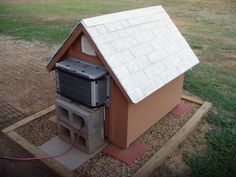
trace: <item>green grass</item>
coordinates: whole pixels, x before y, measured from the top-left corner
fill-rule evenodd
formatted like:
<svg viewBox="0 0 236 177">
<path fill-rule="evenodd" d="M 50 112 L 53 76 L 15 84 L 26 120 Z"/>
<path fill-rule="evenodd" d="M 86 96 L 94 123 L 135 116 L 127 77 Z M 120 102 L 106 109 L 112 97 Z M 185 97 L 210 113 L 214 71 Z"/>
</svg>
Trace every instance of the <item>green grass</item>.
<svg viewBox="0 0 236 177">
<path fill-rule="evenodd" d="M 231 94 L 235 92 L 236 86 L 236 73 L 233 69 L 226 69 L 214 64 L 200 64 L 200 65 L 191 71 L 190 71 L 186 73 L 185 82 L 185 87 L 187 90 L 191 90 L 192 92 L 206 100 L 210 101 L 211 102 L 217 107 L 228 111 L 232 111 L 236 110 L 236 94 Z"/>
<path fill-rule="evenodd" d="M 235 177 L 236 173 L 235 166 L 236 166 L 235 149 L 236 144 L 232 144 L 229 148 L 224 148 L 222 147 L 226 144 L 228 145 L 231 139 L 233 139 L 236 134 L 232 132 L 231 133 L 233 127 L 229 127 L 229 128 L 225 130 L 220 134 L 215 132 L 211 132 L 212 136 L 209 136 L 209 138 L 212 142 L 213 137 L 217 143 L 221 142 L 221 144 L 211 144 L 211 145 L 204 156 L 198 154 L 194 156 L 190 157 L 187 158 L 187 162 L 189 163 L 192 168 L 192 176 L 197 176 L 220 177 L 224 176 L 229 177 Z M 219 141 L 219 140 L 223 140 L 224 141 Z"/>
<path fill-rule="evenodd" d="M 114 12 L 137 7 L 143 7 L 143 3 L 139 4 L 133 3 L 129 1 L 122 1 L 122 4 L 120 1 L 94 0 L 71 0 L 69 1 L 63 0 L 59 1 L 50 1 L 47 3 L 36 3 L 38 2 L 24 3 L 12 4 L 4 3 L 0 5 L 0 33 L 6 34 L 28 40 L 37 40 L 49 45 L 54 44 L 58 44 L 62 42 L 76 23 L 83 18 L 101 14 Z"/>
<path fill-rule="evenodd" d="M 60 44 L 66 37 L 74 26 L 80 19 L 96 15 L 147 6 L 153 5 L 162 4 L 186 38 L 202 62 L 192 70 L 186 73 L 184 88 L 192 93 L 204 99 L 213 103 L 213 111 L 206 118 L 207 122 L 213 125 L 214 129 L 209 132 L 207 136 L 208 147 L 205 153 L 187 153 L 185 157 L 186 161 L 192 169 L 192 176 L 197 177 L 222 177 L 231 177 L 236 176 L 236 77 L 236 0 L 230 0 L 223 1 L 219 0 L 210 1 L 206 0 L 154 0 L 119 0 L 115 1 L 103 0 L 51 0 L 35 2 L 37 1 L 21 3 L 0 3 L 0 33 L 21 38 L 21 39 L 33 41 L 34 40 L 40 41 L 48 45 Z"/>
<path fill-rule="evenodd" d="M 192 71 L 187 72 L 185 80 L 185 88 L 195 94 L 203 98 L 212 102 L 214 106 L 213 110 L 209 116 L 205 119 L 216 127 L 214 129 L 209 131 L 207 136 L 208 144 L 208 148 L 204 154 L 200 153 L 194 154 L 186 154 L 185 157 L 186 162 L 191 166 L 192 172 L 191 176 L 198 177 L 220 177 L 224 176 L 228 177 L 232 177 L 236 176 L 236 72 L 234 68 L 230 69 L 221 67 L 221 66 L 208 63 L 209 64 L 201 64 Z"/>
<path fill-rule="evenodd" d="M 36 40 L 42 41 L 48 44 L 52 44 L 59 43 L 65 39 L 71 29 L 71 27 L 62 27 L 54 25 L 37 24 L 33 24 L 28 22 L 21 22 L 17 20 L 13 19 L 6 18 L 1 20 L 0 27 L 0 33 L 2 33 L 13 36 L 16 36 L 29 41 Z"/>
</svg>

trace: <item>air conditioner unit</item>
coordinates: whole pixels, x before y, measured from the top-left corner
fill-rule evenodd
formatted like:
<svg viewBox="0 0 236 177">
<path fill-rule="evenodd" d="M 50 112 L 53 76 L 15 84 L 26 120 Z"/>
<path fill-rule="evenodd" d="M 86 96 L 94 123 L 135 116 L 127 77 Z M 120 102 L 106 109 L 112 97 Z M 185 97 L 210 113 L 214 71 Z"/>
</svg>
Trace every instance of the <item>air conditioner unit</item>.
<svg viewBox="0 0 236 177">
<path fill-rule="evenodd" d="M 56 64 L 56 77 L 57 89 L 58 93 L 64 96 L 81 103 L 92 107 L 96 107 L 101 106 L 109 102 L 110 94 L 110 77 L 108 74 L 107 70 L 103 67 L 99 65 L 89 63 L 81 60 L 72 58 L 70 59 L 64 60 Z"/>
</svg>

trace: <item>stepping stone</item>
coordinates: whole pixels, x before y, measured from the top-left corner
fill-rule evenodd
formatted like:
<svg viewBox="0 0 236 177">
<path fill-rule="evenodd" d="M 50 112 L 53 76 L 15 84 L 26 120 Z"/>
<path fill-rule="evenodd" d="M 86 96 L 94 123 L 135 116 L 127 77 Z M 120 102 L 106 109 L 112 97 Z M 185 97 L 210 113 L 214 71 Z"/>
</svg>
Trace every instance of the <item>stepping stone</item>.
<svg viewBox="0 0 236 177">
<path fill-rule="evenodd" d="M 54 159 L 58 161 L 69 169 L 72 170 L 74 170 L 81 166 L 83 163 L 87 161 L 95 155 L 100 151 L 103 149 L 99 149 L 98 151 L 91 155 L 89 155 L 83 152 L 76 148 L 73 148 L 73 149 L 63 156 L 62 157 L 54 158 Z M 64 152 L 70 148 L 71 146 L 71 145 L 62 140 L 56 136 L 57 137 L 54 137 L 45 143 L 38 147 L 50 156 L 60 154 Z"/>
<path fill-rule="evenodd" d="M 140 143 L 139 141 L 136 141 L 130 145 L 127 149 L 121 149 L 113 145 L 110 145 L 105 148 L 104 147 L 103 153 L 104 153 L 118 159 L 123 162 L 129 165 L 133 163 L 136 160 L 145 152 L 148 150 L 149 146 L 145 144 Z"/>
<path fill-rule="evenodd" d="M 182 102 L 176 106 L 171 112 L 173 114 L 179 118 L 184 116 L 189 112 L 192 110 L 192 105 L 184 102 Z"/>
</svg>

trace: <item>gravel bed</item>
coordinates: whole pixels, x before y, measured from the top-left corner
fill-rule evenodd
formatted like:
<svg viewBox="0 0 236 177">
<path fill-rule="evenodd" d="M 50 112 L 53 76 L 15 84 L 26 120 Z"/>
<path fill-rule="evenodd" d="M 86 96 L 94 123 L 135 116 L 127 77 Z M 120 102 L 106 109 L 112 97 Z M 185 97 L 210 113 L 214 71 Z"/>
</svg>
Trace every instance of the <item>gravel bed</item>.
<svg viewBox="0 0 236 177">
<path fill-rule="evenodd" d="M 78 176 L 98 177 L 103 176 L 116 177 L 131 176 L 150 158 L 167 142 L 167 140 L 171 138 L 187 121 L 196 111 L 200 106 L 196 104 L 186 101 L 182 100 L 182 102 L 186 102 L 192 105 L 193 108 L 191 112 L 187 113 L 184 117 L 180 118 L 176 118 L 176 116 L 170 113 L 159 121 L 138 139 L 142 143 L 149 144 L 149 150 L 144 153 L 139 159 L 132 164 L 128 165 L 116 159 L 104 154 L 101 152 L 85 163 L 80 167 L 73 172 Z"/>
<path fill-rule="evenodd" d="M 55 115 L 55 111 L 53 111 L 49 113 L 19 128 L 15 131 L 19 134 L 33 144 L 37 146 L 39 146 L 44 143 L 51 139 L 53 137 L 57 135 L 57 129 L 56 124 L 48 120 L 51 116 Z"/>
<path fill-rule="evenodd" d="M 77 176 L 98 177 L 103 176 L 116 177 L 131 176 L 146 162 L 175 134 L 187 121 L 196 111 L 201 106 L 184 100 L 181 101 L 192 105 L 192 111 L 188 113 L 182 118 L 178 118 L 174 115 L 170 113 L 165 116 L 139 138 L 137 139 L 142 143 L 149 144 L 149 150 L 144 153 L 140 158 L 131 165 L 127 165 L 120 161 L 101 152 L 96 155 L 74 171 L 75 175 Z M 53 137 L 57 135 L 57 129 L 55 124 L 48 120 L 49 117 L 55 115 L 55 111 L 48 114 L 21 127 L 16 130 L 19 134 L 35 145 L 38 146 L 44 143 Z"/>
</svg>

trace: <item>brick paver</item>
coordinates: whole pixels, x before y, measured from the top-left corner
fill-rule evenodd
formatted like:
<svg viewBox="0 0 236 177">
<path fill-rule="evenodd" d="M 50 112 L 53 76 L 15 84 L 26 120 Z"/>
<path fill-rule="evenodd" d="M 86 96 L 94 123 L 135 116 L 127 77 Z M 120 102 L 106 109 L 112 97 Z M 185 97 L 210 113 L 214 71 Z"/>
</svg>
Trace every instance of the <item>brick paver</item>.
<svg viewBox="0 0 236 177">
<path fill-rule="evenodd" d="M 0 98 L 0 129 L 1 129 L 8 126 L 13 122 L 17 121 L 23 118 L 24 116 L 24 114 L 13 107 L 4 100 Z"/>
<path fill-rule="evenodd" d="M 50 49 L 42 44 L 38 43 L 28 42 L 15 39 L 11 37 L 0 36 L 0 104 L 0 120 L 1 124 L 0 128 L 2 128 L 13 123 L 26 116 L 30 115 L 39 111 L 53 104 L 55 100 L 56 95 L 54 77 L 54 73 L 49 74 L 45 68 L 49 58 L 53 53 L 54 49 Z"/>
</svg>

